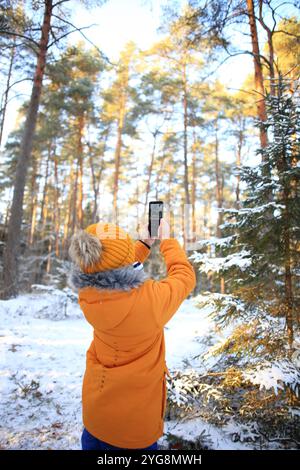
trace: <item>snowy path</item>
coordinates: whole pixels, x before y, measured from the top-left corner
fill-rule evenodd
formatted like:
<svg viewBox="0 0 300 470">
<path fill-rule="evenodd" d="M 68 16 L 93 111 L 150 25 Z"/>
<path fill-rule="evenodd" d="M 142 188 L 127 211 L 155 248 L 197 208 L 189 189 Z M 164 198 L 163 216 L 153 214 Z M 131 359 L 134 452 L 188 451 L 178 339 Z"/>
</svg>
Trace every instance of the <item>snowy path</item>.
<svg viewBox="0 0 300 470">
<path fill-rule="evenodd" d="M 1 302 L 1 317 L 2 321 L 1 338 L 1 397 L 1 425 L 0 444 L 2 448 L 17 449 L 78 449 L 81 429 L 81 385 L 85 364 L 85 352 L 91 341 L 92 329 L 82 317 L 77 318 L 55 321 L 48 319 L 34 318 L 35 313 L 40 310 L 40 299 L 35 300 L 25 296 L 12 301 Z M 22 392 L 22 387 L 28 386 L 29 390 Z M 32 384 L 32 380 L 40 385 Z"/>
<path fill-rule="evenodd" d="M 2 328 L 0 332 L 1 370 L 0 449 L 80 449 L 80 437 L 82 429 L 81 412 L 81 389 L 85 363 L 85 353 L 92 338 L 92 329 L 83 317 L 78 307 L 73 304 L 67 305 L 67 319 L 50 320 L 47 316 L 55 317 L 60 305 L 54 293 L 22 296 L 13 300 L 0 302 L 0 311 Z M 206 312 L 198 309 L 191 300 L 186 300 L 166 328 L 167 363 L 170 370 L 184 367 L 184 364 L 196 364 L 190 359 L 202 350 L 201 339 L 208 336 L 212 327 Z M 174 434 L 190 436 L 202 431 L 206 427 L 216 437 L 214 448 L 238 448 L 224 434 L 198 419 L 186 424 L 167 422 L 164 431 L 170 430 Z"/>
</svg>

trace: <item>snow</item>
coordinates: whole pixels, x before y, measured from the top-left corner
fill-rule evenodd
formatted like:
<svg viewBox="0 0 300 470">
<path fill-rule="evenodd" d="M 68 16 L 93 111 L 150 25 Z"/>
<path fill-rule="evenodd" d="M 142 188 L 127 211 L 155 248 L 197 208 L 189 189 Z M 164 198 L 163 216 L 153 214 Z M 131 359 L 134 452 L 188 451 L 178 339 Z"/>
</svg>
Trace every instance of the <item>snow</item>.
<svg viewBox="0 0 300 470">
<path fill-rule="evenodd" d="M 274 207 L 274 209 L 285 209 L 285 205 L 275 202 L 272 201 L 267 203 L 260 206 L 250 207 L 244 207 L 240 209 L 226 209 L 226 212 L 229 213 L 250 214 L 249 213 L 255 214 L 259 214 L 265 211 L 271 207 Z"/>
<path fill-rule="evenodd" d="M 202 247 L 208 246 L 215 245 L 219 247 L 226 247 L 231 244 L 235 237 L 233 236 L 228 236 L 226 237 L 211 237 L 208 239 L 204 239 L 197 242 L 197 249 L 204 248 Z"/>
<path fill-rule="evenodd" d="M 203 344 L 200 343 L 199 339 L 208 335 L 214 327 L 212 320 L 209 316 L 211 312 L 212 306 L 201 309 L 197 308 L 194 301 L 190 300 L 186 300 L 165 327 L 166 353 L 166 360 L 170 371 L 173 369 L 181 369 L 185 368 L 187 364 L 191 364 L 195 365 L 194 358 L 202 353 Z"/>
<path fill-rule="evenodd" d="M 1 395 L 2 399 L 1 414 L 0 446 L 7 449 L 79 449 L 81 428 L 81 386 L 85 365 L 85 354 L 92 337 L 92 328 L 82 317 L 79 307 L 75 304 L 68 306 L 65 319 L 56 320 L 61 314 L 57 309 L 57 299 L 64 296 L 59 291 L 43 295 L 24 295 L 12 300 L 0 302 L 2 325 L 0 333 L 1 367 Z M 53 319 L 45 318 L 46 312 L 52 315 Z"/>
<path fill-rule="evenodd" d="M 225 257 L 210 257 L 205 254 L 195 252 L 190 258 L 194 260 L 197 263 L 201 263 L 199 269 L 201 272 L 208 273 L 212 271 L 217 273 L 221 270 L 225 270 L 235 266 L 236 267 L 243 271 L 252 265 L 251 252 L 247 250 L 243 250 L 239 252 L 231 254 Z"/>
<path fill-rule="evenodd" d="M 299 395 L 300 372 L 298 367 L 292 363 L 285 360 L 277 361 L 271 364 L 264 364 L 258 365 L 253 369 L 247 370 L 243 372 L 244 378 L 251 381 L 254 384 L 259 385 L 260 389 L 264 389 L 268 390 L 273 389 L 275 394 L 278 395 L 278 389 L 284 390 L 284 384 L 289 386 Z"/>
<path fill-rule="evenodd" d="M 236 425 L 232 423 L 231 427 L 225 426 L 222 428 L 209 424 L 201 418 L 194 418 L 193 420 L 189 420 L 185 422 L 171 421 L 166 421 L 165 426 L 165 434 L 169 433 L 173 435 L 190 441 L 194 441 L 200 438 L 202 443 L 205 445 L 207 443 L 208 448 L 215 450 L 249 450 L 252 448 L 248 444 L 240 442 L 233 442 L 232 437 L 231 437 L 233 433 L 238 434 L 240 430 Z M 165 441 L 164 437 L 160 440 L 163 445 Z"/>
<path fill-rule="evenodd" d="M 35 293 L 20 296 L 15 299 L 0 302 L 0 313 L 2 320 L 2 326 L 0 332 L 0 349 L 1 371 L 0 380 L 2 403 L 0 410 L 0 449 L 73 449 L 78 451 L 81 447 L 80 438 L 82 430 L 81 403 L 82 380 L 85 368 L 85 355 L 92 339 L 92 328 L 85 319 L 78 306 L 76 298 L 69 290 L 45 289 L 41 286 L 36 286 Z M 213 318 L 214 303 L 213 298 L 222 294 L 211 294 L 212 299 L 210 303 L 208 296 L 202 295 L 186 300 L 165 327 L 166 353 L 166 361 L 170 372 L 180 370 L 192 377 L 194 373 L 205 372 L 217 363 L 218 357 L 209 353 L 214 346 L 225 340 L 230 328 L 217 328 Z M 200 437 L 200 441 L 212 449 L 235 449 L 248 448 L 255 436 L 255 425 L 248 428 L 233 421 L 222 427 L 210 424 L 198 416 L 188 420 L 185 416 L 174 421 L 165 421 L 165 433 L 158 443 L 163 447 L 169 433 L 187 440 L 196 440 Z M 255 372 L 248 370 L 244 371 L 250 381 L 266 387 L 278 387 L 278 380 L 282 379 L 279 369 L 266 372 L 266 368 Z M 178 400 L 184 400 L 184 387 L 180 387 L 178 382 Z"/>
<path fill-rule="evenodd" d="M 41 286 L 36 286 L 35 291 L 40 293 L 27 294 L 7 301 L 0 301 L 0 313 L 2 320 L 2 327 L 0 332 L 1 384 L 2 405 L 0 412 L 1 425 L 0 434 L 0 446 L 5 449 L 80 449 L 80 438 L 82 430 L 81 411 L 81 393 L 82 381 L 85 368 L 85 354 L 92 338 L 92 329 L 83 316 L 69 290 L 45 289 Z M 209 336 L 213 330 L 214 326 L 209 316 L 212 306 L 199 310 L 194 301 L 190 299 L 185 301 L 165 328 L 166 348 L 166 360 L 170 370 L 186 368 L 188 362 L 196 368 L 200 366 L 199 359 L 193 359 L 207 348 L 205 341 L 202 345 L 200 338 Z M 227 440 L 220 437 L 217 441 L 221 444 Z"/>
</svg>

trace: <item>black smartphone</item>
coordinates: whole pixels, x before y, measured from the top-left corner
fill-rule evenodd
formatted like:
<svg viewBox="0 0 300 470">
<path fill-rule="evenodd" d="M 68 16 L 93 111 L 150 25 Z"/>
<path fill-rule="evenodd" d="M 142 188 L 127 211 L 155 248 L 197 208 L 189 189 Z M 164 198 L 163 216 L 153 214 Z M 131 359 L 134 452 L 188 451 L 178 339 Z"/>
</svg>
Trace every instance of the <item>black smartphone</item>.
<svg viewBox="0 0 300 470">
<path fill-rule="evenodd" d="M 148 230 L 150 235 L 150 239 L 158 236 L 158 230 L 161 218 L 163 217 L 163 201 L 151 201 L 149 204 L 149 217 Z"/>
</svg>

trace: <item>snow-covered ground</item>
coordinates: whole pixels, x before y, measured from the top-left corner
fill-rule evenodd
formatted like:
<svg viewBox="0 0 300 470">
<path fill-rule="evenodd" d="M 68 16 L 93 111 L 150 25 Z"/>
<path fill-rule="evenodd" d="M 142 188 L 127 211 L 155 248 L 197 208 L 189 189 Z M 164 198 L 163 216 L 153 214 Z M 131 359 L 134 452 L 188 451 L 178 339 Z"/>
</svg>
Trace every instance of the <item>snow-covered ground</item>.
<svg viewBox="0 0 300 470">
<path fill-rule="evenodd" d="M 85 320 L 78 306 L 70 298 L 70 291 L 63 292 L 50 288 L 48 292 L 24 295 L 12 300 L 0 302 L 1 329 L 0 333 L 1 357 L 1 370 L 0 449 L 80 449 L 80 436 L 82 431 L 81 410 L 81 388 L 85 365 L 85 353 L 92 339 L 92 328 Z M 198 309 L 192 300 L 186 300 L 176 314 L 165 328 L 167 359 L 169 370 L 190 367 L 201 369 L 202 365 L 195 357 L 207 349 L 214 329 L 212 321 L 208 316 L 209 310 Z M 203 433 L 210 435 L 211 447 L 217 449 L 231 449 L 248 448 L 244 444 L 232 442 L 228 428 L 221 429 L 211 425 L 198 418 L 184 422 L 165 421 L 165 431 L 191 440 Z M 166 440 L 162 436 L 161 445 Z"/>
</svg>

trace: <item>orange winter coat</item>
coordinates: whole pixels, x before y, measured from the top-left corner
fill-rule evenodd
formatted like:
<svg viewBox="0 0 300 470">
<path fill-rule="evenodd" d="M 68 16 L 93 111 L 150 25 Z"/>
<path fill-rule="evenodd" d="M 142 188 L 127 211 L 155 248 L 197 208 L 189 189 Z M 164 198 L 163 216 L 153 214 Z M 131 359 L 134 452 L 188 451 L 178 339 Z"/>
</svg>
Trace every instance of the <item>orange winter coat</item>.
<svg viewBox="0 0 300 470">
<path fill-rule="evenodd" d="M 194 269 L 188 260 L 185 252 L 176 239 L 167 239 L 160 242 L 160 250 L 167 266 L 167 277 L 159 281 L 148 279 L 138 287 L 128 291 L 100 290 L 94 287 L 85 287 L 79 290 L 79 304 L 87 320 L 94 328 L 93 339 L 86 354 L 86 367 L 82 388 L 82 414 L 84 427 L 95 437 L 117 447 L 132 449 L 148 447 L 163 435 L 167 393 L 165 375 L 168 371 L 165 360 L 164 327 L 190 292 L 194 289 L 196 280 Z M 136 260 L 142 263 L 148 256 L 150 251 L 141 241 L 136 241 L 135 248 Z"/>
</svg>

